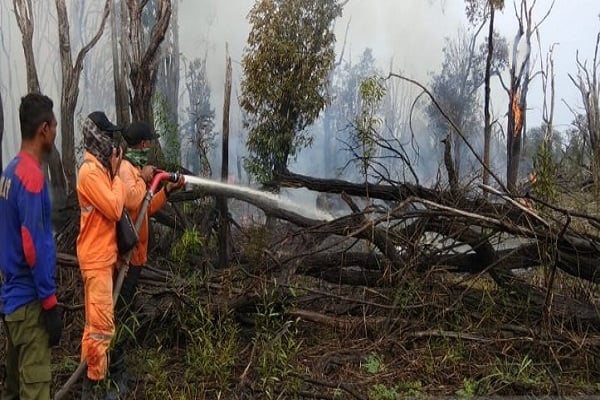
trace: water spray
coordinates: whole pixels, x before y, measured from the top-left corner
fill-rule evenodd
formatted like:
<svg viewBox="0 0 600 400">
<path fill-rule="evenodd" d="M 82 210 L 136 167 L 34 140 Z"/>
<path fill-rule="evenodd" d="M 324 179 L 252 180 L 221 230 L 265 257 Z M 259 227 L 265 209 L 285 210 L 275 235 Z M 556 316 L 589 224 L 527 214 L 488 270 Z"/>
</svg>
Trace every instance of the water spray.
<svg viewBox="0 0 600 400">
<path fill-rule="evenodd" d="M 325 221 L 330 221 L 334 219 L 332 215 L 318 209 L 313 205 L 302 204 L 298 204 L 288 199 L 284 199 L 274 194 L 261 191 L 242 186 L 229 184 L 195 176 L 189 175 L 183 175 L 186 184 L 194 185 L 206 190 L 212 194 L 235 197 L 239 199 L 250 203 L 256 205 L 256 200 L 263 204 L 273 208 L 282 209 L 311 219 Z"/>
</svg>

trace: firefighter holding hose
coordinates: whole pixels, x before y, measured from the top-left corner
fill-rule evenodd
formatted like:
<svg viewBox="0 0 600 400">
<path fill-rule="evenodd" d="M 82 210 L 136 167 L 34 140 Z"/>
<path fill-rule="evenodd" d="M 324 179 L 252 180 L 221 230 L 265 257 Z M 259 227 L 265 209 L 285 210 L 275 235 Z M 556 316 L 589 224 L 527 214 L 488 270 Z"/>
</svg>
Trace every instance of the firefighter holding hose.
<svg viewBox="0 0 600 400">
<path fill-rule="evenodd" d="M 120 166 L 118 174 L 125 187 L 126 194 L 124 203 L 133 220 L 137 220 L 149 187 L 157 171 L 156 167 L 148 164 L 148 158 L 156 137 L 149 125 L 143 122 L 133 122 L 124 132 L 123 137 L 127 143 L 128 147 Z M 115 316 L 119 327 L 127 326 L 127 332 L 133 332 L 132 322 L 135 321 L 133 307 L 133 302 L 138 281 L 142 270 L 147 261 L 148 241 L 148 219 L 165 205 L 170 193 L 180 188 L 184 185 L 183 177 L 179 176 L 176 182 L 169 182 L 151 198 L 142 221 L 138 232 L 139 242 L 132 252 L 128 271 L 125 277 L 115 309 Z M 112 380 L 117 384 L 120 396 L 126 394 L 129 390 L 128 383 L 131 378 L 126 369 L 124 356 L 126 335 L 118 335 L 110 359 L 109 369 Z"/>
</svg>

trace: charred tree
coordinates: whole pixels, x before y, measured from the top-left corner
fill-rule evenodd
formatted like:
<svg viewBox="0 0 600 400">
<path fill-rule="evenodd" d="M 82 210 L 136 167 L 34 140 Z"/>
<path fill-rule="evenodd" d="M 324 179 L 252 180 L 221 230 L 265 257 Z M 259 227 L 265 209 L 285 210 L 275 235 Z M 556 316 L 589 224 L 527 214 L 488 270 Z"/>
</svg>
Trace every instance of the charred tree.
<svg viewBox="0 0 600 400">
<path fill-rule="evenodd" d="M 553 2 L 539 23 L 534 24 L 532 13 L 536 3 L 535 0 L 530 7 L 526 0 L 522 0 L 517 17 L 519 27 L 513 43 L 512 56 L 512 63 L 510 69 L 509 87 L 505 88 L 508 94 L 509 101 L 508 107 L 507 142 L 507 189 L 514 194 L 517 189 L 520 161 L 526 127 L 526 113 L 528 89 L 531 78 L 531 38 L 552 10 Z"/>
<path fill-rule="evenodd" d="M 104 32 L 104 28 L 110 11 L 110 0 L 106 0 L 99 28 L 94 36 L 79 52 L 74 63 L 72 57 L 71 41 L 69 31 L 69 21 L 65 4 L 65 0 L 56 0 L 56 6 L 57 12 L 61 63 L 62 71 L 61 112 L 62 154 L 62 160 L 68 184 L 71 189 L 75 188 L 76 182 L 76 167 L 74 129 L 74 116 L 78 98 L 80 78 L 83 67 L 84 60 L 87 54 L 96 44 Z"/>
<path fill-rule="evenodd" d="M 143 9 L 148 5 L 148 1 L 125 0 L 127 8 L 126 30 L 127 36 L 125 41 L 127 49 L 126 53 L 128 57 L 130 66 L 129 77 L 132 91 L 131 102 L 132 119 L 144 121 L 153 126 L 152 100 L 155 88 L 160 50 L 160 46 L 164 39 L 169 25 L 172 9 L 171 0 L 157 0 L 156 19 L 154 24 L 150 29 L 148 41 L 144 40 L 144 27 L 142 21 Z"/>
<path fill-rule="evenodd" d="M 129 108 L 125 73 L 127 61 L 124 55 L 124 48 L 122 42 L 122 29 L 124 18 L 123 19 L 125 5 L 123 1 L 115 0 L 111 0 L 111 10 L 110 14 L 111 22 L 111 45 L 113 65 L 113 76 L 117 124 L 120 126 L 126 126 L 130 123 L 129 112 Z"/>
<path fill-rule="evenodd" d="M 229 155 L 229 118 L 231 97 L 232 73 L 231 59 L 229 54 L 228 47 L 226 47 L 226 76 L 224 90 L 223 120 L 222 155 L 221 178 L 222 182 L 227 182 L 229 173 L 228 171 Z M 219 234 L 219 268 L 225 268 L 228 264 L 230 249 L 229 250 L 230 236 L 230 231 L 228 206 L 226 197 L 220 196 L 217 199 L 217 206 L 219 210 L 220 217 Z"/>
</svg>

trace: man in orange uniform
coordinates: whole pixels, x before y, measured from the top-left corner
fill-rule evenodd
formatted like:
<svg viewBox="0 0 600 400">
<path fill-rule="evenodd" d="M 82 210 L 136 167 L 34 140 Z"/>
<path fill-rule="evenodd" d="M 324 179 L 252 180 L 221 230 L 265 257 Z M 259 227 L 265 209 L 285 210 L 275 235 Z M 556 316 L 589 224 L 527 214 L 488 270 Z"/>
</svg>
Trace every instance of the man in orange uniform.
<svg viewBox="0 0 600 400">
<path fill-rule="evenodd" d="M 85 323 L 82 341 L 82 357 L 88 363 L 87 376 L 83 384 L 82 399 L 96 399 L 106 386 L 101 383 L 105 378 L 107 371 L 107 353 L 115 330 L 112 298 L 113 284 L 113 275 L 117 261 L 117 252 L 116 223 L 120 218 L 124 207 L 125 187 L 118 175 L 121 152 L 113 136 L 120 128 L 112 124 L 103 112 L 93 112 L 85 120 L 82 126 L 85 150 L 84 160 L 79 170 L 77 189 L 78 199 L 81 210 L 80 231 L 77 240 L 77 254 L 84 284 L 85 304 Z"/>
<path fill-rule="evenodd" d="M 152 147 L 155 137 L 150 126 L 142 122 L 133 122 L 124 133 L 124 138 L 128 145 L 128 149 L 119 168 L 119 175 L 126 189 L 125 207 L 135 222 L 137 220 L 143 201 L 156 170 L 155 166 L 147 165 L 149 153 Z M 148 218 L 155 213 L 166 204 L 168 195 L 173 191 L 183 186 L 184 182 L 182 177 L 178 182 L 170 182 L 153 196 L 143 219 L 138 233 L 139 241 L 132 253 L 128 273 L 124 280 L 115 311 L 120 326 L 128 326 L 127 332 L 133 332 L 133 301 L 137 285 L 143 266 L 147 263 L 148 240 Z M 120 339 L 115 344 L 111 357 L 110 371 L 111 377 L 117 384 L 121 395 L 128 393 L 128 386 L 129 374 L 126 373 L 124 355 L 124 338 Z"/>
</svg>

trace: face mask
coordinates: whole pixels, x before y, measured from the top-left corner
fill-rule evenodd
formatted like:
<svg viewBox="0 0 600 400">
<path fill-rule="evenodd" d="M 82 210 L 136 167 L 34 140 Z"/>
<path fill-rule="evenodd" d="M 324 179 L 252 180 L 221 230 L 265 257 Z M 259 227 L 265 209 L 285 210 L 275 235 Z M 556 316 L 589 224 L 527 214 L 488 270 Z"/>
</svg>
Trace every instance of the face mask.
<svg viewBox="0 0 600 400">
<path fill-rule="evenodd" d="M 149 155 L 151 149 L 149 148 L 137 149 L 129 148 L 126 153 L 125 157 L 136 165 L 139 166 L 145 166 L 148 162 Z"/>
</svg>

